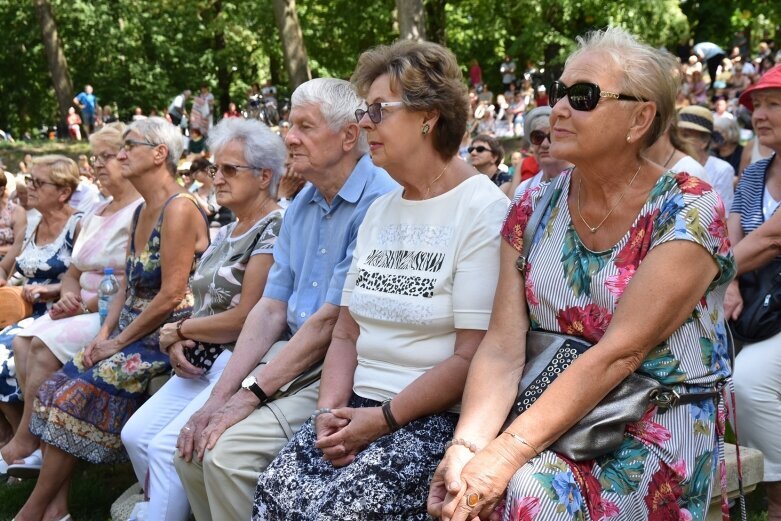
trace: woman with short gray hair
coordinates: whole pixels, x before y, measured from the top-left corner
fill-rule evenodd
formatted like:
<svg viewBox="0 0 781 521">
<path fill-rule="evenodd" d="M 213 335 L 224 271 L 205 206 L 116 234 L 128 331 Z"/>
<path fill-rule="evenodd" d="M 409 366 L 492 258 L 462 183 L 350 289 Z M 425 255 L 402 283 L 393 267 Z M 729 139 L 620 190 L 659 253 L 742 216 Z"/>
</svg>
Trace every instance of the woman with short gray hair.
<svg viewBox="0 0 781 521">
<path fill-rule="evenodd" d="M 231 355 L 233 347 L 248 313 L 261 297 L 269 270 L 273 262 L 273 246 L 282 222 L 282 214 L 275 197 L 278 181 L 283 170 L 286 150 L 281 138 L 259 121 L 225 118 L 213 128 L 209 136 L 209 148 L 214 152 L 215 164 L 206 170 L 213 179 L 218 204 L 233 211 L 239 220 L 221 228 L 212 244 L 202 256 L 191 282 L 194 299 L 192 318 L 164 325 L 160 332 L 160 349 L 169 355 L 176 374 L 134 414 L 122 430 L 122 438 L 140 483 L 146 483 L 145 493 L 150 498 L 146 518 L 150 520 L 185 521 L 190 514 L 187 497 L 174 467 L 172 458 L 180 431 L 191 416 L 205 403 Z"/>
</svg>

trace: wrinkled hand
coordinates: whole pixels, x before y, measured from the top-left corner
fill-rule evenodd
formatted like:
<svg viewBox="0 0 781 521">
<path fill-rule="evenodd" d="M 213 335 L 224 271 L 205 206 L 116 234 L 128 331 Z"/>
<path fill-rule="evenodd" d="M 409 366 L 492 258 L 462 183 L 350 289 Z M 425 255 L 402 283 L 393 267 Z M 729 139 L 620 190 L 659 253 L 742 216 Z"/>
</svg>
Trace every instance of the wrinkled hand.
<svg viewBox="0 0 781 521">
<path fill-rule="evenodd" d="M 91 341 L 85 349 L 82 360 L 85 367 L 90 368 L 99 362 L 119 352 L 124 346 L 119 343 L 116 338 L 101 340 L 100 341 L 97 336 L 93 341 Z"/>
<path fill-rule="evenodd" d="M 193 414 L 181 430 L 176 445 L 180 456 L 187 462 L 191 462 L 195 446 L 195 440 L 200 438 L 204 429 L 208 424 L 213 414 L 222 407 L 226 402 L 212 396 L 201 408 Z"/>
<path fill-rule="evenodd" d="M 220 437 L 227 429 L 248 417 L 251 412 L 257 408 L 259 402 L 256 396 L 251 392 L 244 390 L 240 390 L 230 398 L 225 406 L 214 412 L 200 435 L 194 439 L 195 447 L 195 451 L 199 459 L 202 460 L 206 450 L 211 450 L 216 444 Z"/>
<path fill-rule="evenodd" d="M 314 446 L 323 451 L 324 458 L 332 463 L 336 467 L 346 466 L 354 460 L 358 453 L 375 440 L 389 431 L 380 407 L 352 408 L 346 407 L 333 409 L 331 415 L 338 419 L 347 420 L 348 424 L 329 435 L 318 439 Z"/>
<path fill-rule="evenodd" d="M 22 294 L 23 298 L 29 302 L 33 303 L 40 301 L 50 300 L 59 294 L 59 289 L 53 290 L 50 285 L 36 284 L 30 285 L 28 284 L 23 286 Z"/>
<path fill-rule="evenodd" d="M 162 352 L 165 352 L 169 347 L 176 342 L 180 341 L 180 339 L 176 333 L 176 322 L 172 323 L 167 323 L 162 326 L 159 331 L 159 347 Z"/>
<path fill-rule="evenodd" d="M 73 316 L 83 313 L 81 305 L 82 301 L 80 296 L 75 294 L 72 292 L 67 292 L 61 296 L 60 300 L 53 305 L 49 311 L 49 314 L 52 320 L 56 320 Z"/>
<path fill-rule="evenodd" d="M 278 197 L 283 198 L 290 198 L 297 193 L 300 188 L 306 183 L 305 179 L 291 169 L 288 169 L 286 173 L 280 179 L 278 190 Z"/>
<path fill-rule="evenodd" d="M 170 361 L 176 375 L 182 378 L 190 379 L 197 378 L 203 375 L 205 369 L 196 367 L 189 362 L 184 355 L 184 350 L 193 348 L 198 344 L 194 341 L 190 340 L 176 342 L 170 346 L 168 353 Z"/>
<path fill-rule="evenodd" d="M 433 518 L 440 519 L 446 501 L 459 496 L 462 487 L 461 474 L 464 467 L 475 455 L 465 447 L 456 445 L 447 450 L 442 460 L 435 471 L 430 487 L 427 502 L 427 511 Z"/>
<path fill-rule="evenodd" d="M 724 302 L 724 310 L 725 316 L 728 320 L 730 319 L 735 320 L 739 317 L 743 310 L 744 304 L 739 288 L 739 284 L 737 280 L 733 280 L 728 286 L 726 292 Z"/>
<path fill-rule="evenodd" d="M 513 441 L 500 437 L 478 452 L 463 468 L 460 475 L 460 485 L 454 495 L 451 491 L 455 482 L 455 476 L 449 475 L 444 477 L 448 490 L 442 508 L 441 521 L 465 521 L 477 517 L 488 520 L 498 519 L 496 510 L 513 475 L 528 460 L 512 445 Z M 465 496 L 473 493 L 479 494 L 480 499 L 474 507 L 467 506 Z"/>
</svg>

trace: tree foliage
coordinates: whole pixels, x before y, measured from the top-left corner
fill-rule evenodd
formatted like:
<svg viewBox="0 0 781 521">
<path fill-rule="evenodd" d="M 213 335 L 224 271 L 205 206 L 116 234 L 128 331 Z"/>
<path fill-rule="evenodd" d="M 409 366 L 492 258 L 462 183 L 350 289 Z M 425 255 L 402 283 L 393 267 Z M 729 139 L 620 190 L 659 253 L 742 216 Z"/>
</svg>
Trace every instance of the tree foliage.
<svg viewBox="0 0 781 521">
<path fill-rule="evenodd" d="M 195 90 L 202 82 L 210 85 L 223 110 L 229 99 L 242 104 L 250 84 L 271 79 L 284 93 L 291 84 L 271 0 L 50 0 L 76 93 L 87 83 L 92 84 L 102 104 L 111 104 L 127 119 L 135 108 L 163 110 L 177 93 L 186 88 Z M 557 73 L 580 33 L 612 24 L 622 25 L 655 46 L 673 46 L 689 37 L 728 45 L 735 31 L 742 30 L 753 38 L 777 35 L 781 18 L 781 3 L 776 0 L 627 0 L 618 2 L 588 0 L 415 0 L 425 13 L 421 32 L 430 39 L 450 46 L 466 71 L 471 58 L 480 61 L 486 82 L 499 86 L 499 65 L 504 54 L 512 55 L 522 70 L 528 62 L 545 67 L 549 80 Z M 373 45 L 392 42 L 399 37 L 399 18 L 396 13 L 397 0 L 296 0 L 295 4 L 312 76 L 349 77 L 361 52 Z M 0 0 L 0 23 L 4 30 L 4 45 L 0 51 L 0 127 L 19 133 L 57 120 L 57 103 L 32 0 Z"/>
</svg>

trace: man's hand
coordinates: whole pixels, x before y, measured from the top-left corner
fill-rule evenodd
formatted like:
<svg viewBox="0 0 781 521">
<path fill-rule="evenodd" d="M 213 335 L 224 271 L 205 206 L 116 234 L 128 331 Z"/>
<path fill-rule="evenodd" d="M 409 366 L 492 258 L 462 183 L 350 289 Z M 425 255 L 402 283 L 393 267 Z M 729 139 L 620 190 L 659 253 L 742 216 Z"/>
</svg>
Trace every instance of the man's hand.
<svg viewBox="0 0 781 521">
<path fill-rule="evenodd" d="M 206 450 L 211 450 L 216 444 L 221 435 L 229 428 L 248 417 L 251 412 L 257 408 L 259 402 L 256 396 L 250 392 L 242 389 L 235 393 L 230 399 L 225 406 L 214 412 L 209 420 L 208 424 L 203 430 L 200 436 L 195 439 L 195 451 L 199 459 L 202 460 Z"/>
</svg>

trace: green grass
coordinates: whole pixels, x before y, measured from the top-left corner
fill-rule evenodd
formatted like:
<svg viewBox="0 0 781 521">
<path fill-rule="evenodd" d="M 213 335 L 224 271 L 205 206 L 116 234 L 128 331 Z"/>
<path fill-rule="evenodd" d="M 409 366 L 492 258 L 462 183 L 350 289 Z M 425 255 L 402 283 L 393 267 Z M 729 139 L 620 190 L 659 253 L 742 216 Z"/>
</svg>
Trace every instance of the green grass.
<svg viewBox="0 0 781 521">
<path fill-rule="evenodd" d="M 29 153 L 34 155 L 51 154 L 62 154 L 76 160 L 79 154 L 89 154 L 89 143 L 86 141 L 76 142 L 72 141 L 42 140 L 35 140 L 37 141 L 25 142 L 18 141 L 14 143 L 9 143 L 4 141 L 0 141 L 0 156 L 5 164 L 7 170 L 15 174 L 18 172 L 18 164 L 23 158 L 25 154 Z"/>
<path fill-rule="evenodd" d="M 80 463 L 75 473 L 69 499 L 70 511 L 73 518 L 79 521 L 110 521 L 110 506 L 136 479 L 130 464 L 107 466 L 98 466 L 85 463 Z M 26 501 L 35 484 L 35 480 L 27 480 L 16 483 L 0 485 L 0 521 L 10 521 Z"/>
</svg>

